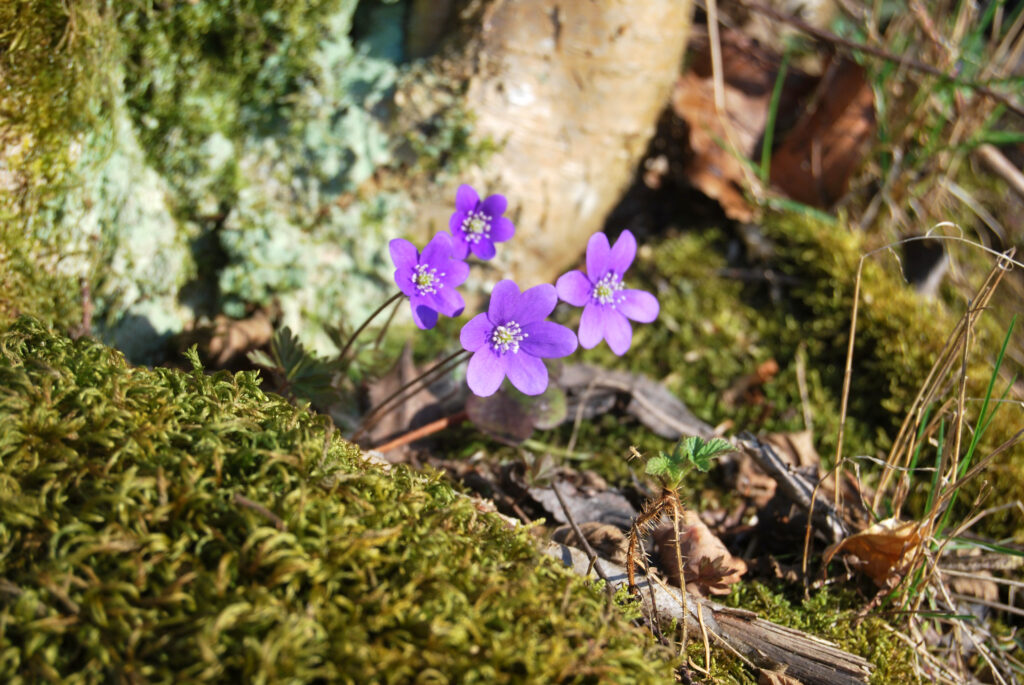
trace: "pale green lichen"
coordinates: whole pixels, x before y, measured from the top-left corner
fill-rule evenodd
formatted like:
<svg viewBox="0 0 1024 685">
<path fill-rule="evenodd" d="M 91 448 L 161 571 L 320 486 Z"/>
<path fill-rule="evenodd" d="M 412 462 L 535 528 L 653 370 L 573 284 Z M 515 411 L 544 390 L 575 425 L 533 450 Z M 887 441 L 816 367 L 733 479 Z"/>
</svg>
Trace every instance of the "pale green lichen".
<svg viewBox="0 0 1024 685">
<path fill-rule="evenodd" d="M 290 324 L 303 330 L 313 348 L 327 352 L 332 345 L 318 327 L 361 319 L 390 286 L 386 240 L 407 232 L 415 216 L 401 192 L 365 193 L 364 183 L 383 168 L 423 167 L 393 153 L 408 146 L 407 134 L 388 127 L 389 101 L 400 75 L 401 34 L 392 16 L 402 5 L 367 3 L 361 45 L 352 42 L 356 0 L 205 2 L 164 5 L 80 3 L 62 9 L 36 0 L 18 0 L 0 9 L 0 48 L 4 54 L 5 110 L 13 114 L 0 125 L 0 143 L 5 151 L 0 184 L 30 191 L 2 195 L 0 218 L 12 230 L 33 233 L 41 250 L 74 254 L 60 264 L 72 277 L 85 277 L 95 298 L 97 331 L 140 361 L 160 359 L 163 339 L 195 318 L 224 311 L 239 317 L 255 306 L 276 305 Z M 458 135 L 431 152 L 449 164 L 466 144 Z"/>
</svg>

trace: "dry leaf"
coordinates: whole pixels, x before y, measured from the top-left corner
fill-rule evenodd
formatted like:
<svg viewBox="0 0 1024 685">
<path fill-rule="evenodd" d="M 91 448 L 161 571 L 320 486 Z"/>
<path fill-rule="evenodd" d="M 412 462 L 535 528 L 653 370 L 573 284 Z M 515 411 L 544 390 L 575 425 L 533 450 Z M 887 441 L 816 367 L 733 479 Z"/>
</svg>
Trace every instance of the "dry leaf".
<svg viewBox="0 0 1024 685">
<path fill-rule="evenodd" d="M 631 503 L 620 493 L 612 489 L 599 490 L 581 483 L 579 487 L 566 480 L 559 482 L 559 490 L 574 520 L 578 522 L 596 522 L 612 524 L 622 529 L 628 529 L 637 514 Z M 567 523 L 565 512 L 551 487 L 528 487 L 528 493 L 544 510 L 552 520 L 562 523 Z"/>
<path fill-rule="evenodd" d="M 672 96 L 672 108 L 675 114 L 689 124 L 692 155 L 687 165 L 687 175 L 691 183 L 707 195 L 717 200 L 730 218 L 743 222 L 752 221 L 753 213 L 744 196 L 743 189 L 747 184 L 747 161 L 758 156 L 780 61 L 778 56 L 766 50 L 739 32 L 724 29 L 720 36 L 725 87 L 724 98 L 726 124 L 715 108 L 709 45 L 706 38 L 695 38 L 690 47 L 695 53 L 691 68 L 678 80 Z M 778 110 L 781 116 L 797 110 L 797 101 L 814 85 L 814 79 L 791 67 L 787 73 Z"/>
<path fill-rule="evenodd" d="M 866 147 L 874 137 L 876 123 L 872 90 L 866 79 L 864 67 L 843 58 L 829 66 L 817 90 L 820 95 L 815 105 L 786 136 L 782 143 L 772 154 L 770 176 L 772 185 L 793 199 L 808 205 L 826 208 L 831 207 L 846 194 L 849 179 L 861 162 Z"/>
<path fill-rule="evenodd" d="M 590 545 L 599 556 L 625 566 L 628 543 L 625 534 L 616 526 L 595 521 L 590 521 L 579 524 L 580 531 Z M 557 542 L 581 548 L 574 530 L 570 525 L 563 525 L 553 532 L 552 539 Z"/>
<path fill-rule="evenodd" d="M 711 532 L 695 512 L 686 510 L 683 514 L 680 524 L 680 553 L 683 560 L 687 591 L 704 596 L 728 594 L 732 584 L 739 582 L 740 578 L 747 570 L 747 565 L 743 560 L 732 556 L 721 540 Z M 679 572 L 673 526 L 670 520 L 658 527 L 652 535 L 657 556 L 670 582 L 679 585 Z"/>
<path fill-rule="evenodd" d="M 754 373 L 742 377 L 733 382 L 730 387 L 722 393 L 722 401 L 728 408 L 734 408 L 741 403 L 749 405 L 759 405 L 763 403 L 765 398 L 761 388 L 767 383 L 772 380 L 779 371 L 779 366 L 776 360 L 769 359 L 759 365 Z"/>
<path fill-rule="evenodd" d="M 625 410 L 658 436 L 673 440 L 692 435 L 708 438 L 714 435 L 714 428 L 697 417 L 662 383 L 641 374 L 603 368 L 586 364 L 564 364 L 557 377 L 557 383 L 566 393 L 568 397 L 566 420 L 573 420 L 579 411 L 582 419 L 589 419 L 615 409 L 619 395 L 629 395 Z"/>
<path fill-rule="evenodd" d="M 997 602 L 999 598 L 999 588 L 997 583 L 992 580 L 992 574 L 987 571 L 979 571 L 973 577 L 955 576 L 943 574 L 943 579 L 953 592 L 962 595 L 977 598 L 989 602 Z"/>
<path fill-rule="evenodd" d="M 837 553 L 842 552 L 855 558 L 848 560 L 854 568 L 867 575 L 880 587 L 890 587 L 901 577 L 916 554 L 921 544 L 930 534 L 929 526 L 925 523 L 912 521 L 906 522 L 893 519 L 886 519 L 874 524 L 865 530 L 849 537 L 829 547 L 824 553 L 824 563 L 828 564 Z"/>
<path fill-rule="evenodd" d="M 249 352 L 267 345 L 273 336 L 273 326 L 267 313 L 258 309 L 253 315 L 245 319 L 235 319 L 219 314 L 210 325 L 205 325 L 183 333 L 179 337 L 178 345 L 182 350 L 196 343 L 199 347 L 201 356 L 209 361 L 212 366 L 224 369 L 233 359 L 242 358 Z"/>
<path fill-rule="evenodd" d="M 760 159 L 769 113 L 770 103 L 782 58 L 738 31 L 726 30 L 721 33 L 724 113 L 716 110 L 707 36 L 698 36 L 690 43 L 694 56 L 691 68 L 678 80 L 672 96 L 672 111 L 689 125 L 689 143 L 692 153 L 685 166 L 685 175 L 694 186 L 719 202 L 729 217 L 747 224 L 754 214 L 743 193 L 755 176 L 750 163 Z M 775 144 L 770 161 L 770 184 L 793 200 L 817 207 L 831 207 L 845 194 L 850 177 L 860 163 L 867 144 L 873 139 L 876 123 L 873 95 L 862 67 L 846 59 L 831 62 L 821 77 L 810 75 L 790 64 L 786 72 L 774 123 Z"/>
<path fill-rule="evenodd" d="M 796 468 L 811 467 L 817 469 L 821 459 L 814 448 L 812 432 L 808 430 L 789 433 L 774 433 L 761 437 L 763 441 L 772 445 L 776 452 L 785 463 Z M 758 507 L 764 507 L 772 498 L 776 492 L 777 484 L 773 478 L 764 472 L 748 454 L 743 454 L 740 460 L 736 478 L 736 489 L 741 495 L 750 499 Z"/>
<path fill-rule="evenodd" d="M 365 444 L 379 445 L 403 433 L 441 418 L 455 411 L 461 403 L 458 397 L 458 389 L 448 376 L 443 376 L 425 388 L 397 404 L 382 417 L 366 435 Z M 374 407 L 401 387 L 422 374 L 423 369 L 414 363 L 410 344 L 406 344 L 394 367 L 384 376 L 370 384 L 367 391 L 369 406 Z M 403 447 L 390 454 L 388 459 L 399 460 L 405 455 L 407 448 Z"/>
</svg>

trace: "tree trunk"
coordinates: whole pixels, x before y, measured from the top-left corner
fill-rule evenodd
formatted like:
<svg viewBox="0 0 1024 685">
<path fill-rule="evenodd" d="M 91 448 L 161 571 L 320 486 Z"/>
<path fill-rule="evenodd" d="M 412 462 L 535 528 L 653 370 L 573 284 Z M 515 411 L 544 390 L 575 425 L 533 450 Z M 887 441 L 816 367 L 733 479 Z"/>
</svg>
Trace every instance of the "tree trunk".
<svg viewBox="0 0 1024 685">
<path fill-rule="evenodd" d="M 475 116 L 474 132 L 478 138 L 490 137 L 500 146 L 483 167 L 474 168 L 457 182 L 471 182 L 482 194 L 501 193 L 509 197 L 509 215 L 516 223 L 515 249 L 499 250 L 498 269 L 519 279 L 521 288 L 552 280 L 580 257 L 590 235 L 601 228 L 606 216 L 630 182 L 679 70 L 690 26 L 691 0 L 650 0 L 641 4 L 624 0 L 493 0 L 472 20 L 479 22 L 460 59 L 469 79 L 465 105 Z"/>
</svg>

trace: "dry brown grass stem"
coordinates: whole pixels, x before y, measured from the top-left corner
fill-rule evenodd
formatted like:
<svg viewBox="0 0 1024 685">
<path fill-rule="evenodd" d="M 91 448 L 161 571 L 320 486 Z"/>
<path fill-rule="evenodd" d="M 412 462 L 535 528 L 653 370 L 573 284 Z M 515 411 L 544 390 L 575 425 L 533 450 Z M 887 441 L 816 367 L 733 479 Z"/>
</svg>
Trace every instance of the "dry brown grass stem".
<svg viewBox="0 0 1024 685">
<path fill-rule="evenodd" d="M 1012 100 L 1009 96 L 981 84 L 962 80 L 930 64 L 913 58 L 906 54 L 898 54 L 869 44 L 865 44 L 843 38 L 829 31 L 815 27 L 791 15 L 786 14 L 766 5 L 750 0 L 745 0 L 744 5 L 750 9 L 782 23 L 790 25 L 816 40 L 853 51 L 857 51 L 898 65 L 901 71 L 911 70 L 935 77 L 969 88 L 1002 104 L 1018 115 L 1024 116 L 1024 106 Z M 895 32 L 894 27 L 889 27 L 888 32 Z M 711 1 L 709 4 L 709 19 Z"/>
<path fill-rule="evenodd" d="M 961 361 L 961 386 L 957 398 L 957 435 L 962 429 L 965 396 L 963 390 L 964 361 L 976 321 L 985 310 L 993 294 L 1006 272 L 1013 266 L 1024 268 L 1024 264 L 1013 258 L 1013 249 L 1003 254 L 961 236 L 938 234 L 936 230 L 959 226 L 946 222 L 935 226 L 926 235 L 908 238 L 885 245 L 862 255 L 856 272 L 846 361 L 841 399 L 839 426 L 833 467 L 829 473 L 818 481 L 812 494 L 809 522 L 805 532 L 802 571 L 806 580 L 809 555 L 814 501 L 821 486 L 830 476 L 840 483 L 845 462 L 843 449 L 859 310 L 862 275 L 866 260 L 886 250 L 895 253 L 895 248 L 919 240 L 941 240 L 962 242 L 993 255 L 996 259 L 984 281 L 970 301 L 968 308 L 950 334 L 908 411 L 894 440 L 872 502 L 872 509 L 878 511 L 890 479 L 897 473 L 906 481 L 911 477 L 906 468 L 914 452 L 921 422 L 929 406 L 950 387 L 950 372 L 957 361 Z M 943 493 L 958 487 L 955 469 L 948 469 L 949 450 L 944 450 L 940 469 L 944 482 Z M 898 517 L 908 487 L 904 482 L 897 490 L 898 501 L 893 501 L 894 517 Z M 931 526 L 938 512 L 933 508 L 923 525 Z M 836 488 L 834 505 L 838 511 L 841 507 L 841 492 Z M 941 503 L 937 497 L 934 506 Z M 958 442 L 955 451 L 959 455 Z"/>
</svg>

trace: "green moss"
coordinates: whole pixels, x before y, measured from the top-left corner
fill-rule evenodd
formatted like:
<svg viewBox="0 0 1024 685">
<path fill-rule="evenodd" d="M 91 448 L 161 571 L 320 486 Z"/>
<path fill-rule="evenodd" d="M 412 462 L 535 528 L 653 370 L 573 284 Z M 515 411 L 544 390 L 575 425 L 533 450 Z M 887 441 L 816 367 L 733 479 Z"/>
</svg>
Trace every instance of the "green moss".
<svg viewBox="0 0 1024 685">
<path fill-rule="evenodd" d="M 738 584 L 727 598 L 725 604 L 757 612 L 764 619 L 830 640 L 845 650 L 869 660 L 876 667 L 869 682 L 878 684 L 915 682 L 917 677 L 914 667 L 915 659 L 912 648 L 898 638 L 886 622 L 877 616 L 869 615 L 859 622 L 856 615 L 865 600 L 852 589 L 824 588 L 815 592 L 809 599 L 798 599 L 796 595 L 802 591 L 802 587 L 789 592 L 773 590 L 758 581 Z"/>
<path fill-rule="evenodd" d="M 255 373 L 204 375 L 195 360 L 193 372 L 129 367 L 118 353 L 88 340 L 75 342 L 53 335 L 32 319 L 22 318 L 0 335 L 0 615 L 0 678 L 5 682 L 143 680 L 148 682 L 269 681 L 394 682 L 422 678 L 435 682 L 575 681 L 666 682 L 672 668 L 645 633 L 606 606 L 604 595 L 538 554 L 527 532 L 510 532 L 500 519 L 479 512 L 469 499 L 459 498 L 435 475 L 419 475 L 399 466 L 388 473 L 363 463 L 352 445 L 324 433 L 324 420 L 261 391 Z"/>
<path fill-rule="evenodd" d="M 82 313 L 79 284 L 76 279 L 61 270 L 59 253 L 39 245 L 37 241 L 21 232 L 20 227 L 0 223 L 0 327 L 5 327 L 20 315 L 26 315 L 38 318 L 51 325 L 66 331 L 81 321 Z"/>
<path fill-rule="evenodd" d="M 775 245 L 775 253 L 765 267 L 794 278 L 795 285 L 780 288 L 781 299 L 772 302 L 762 285 L 751 286 L 719 275 L 726 266 L 724 236 L 715 230 L 671 238 L 653 247 L 646 261 L 651 268 L 635 272 L 659 297 L 662 309 L 657 325 L 635 327 L 633 348 L 621 361 L 602 347 L 583 355 L 588 361 L 611 366 L 625 366 L 663 380 L 698 415 L 713 425 L 729 419 L 737 430 L 795 431 L 804 428 L 797 378 L 797 360 L 803 357 L 817 443 L 823 455 L 834 452 L 854 284 L 858 261 L 866 248 L 858 235 L 843 227 L 792 215 L 769 216 L 761 230 Z M 876 454 L 887 446 L 952 326 L 954 320 L 921 299 L 898 278 L 869 261 L 864 271 L 850 408 L 845 447 L 846 454 Z M 763 402 L 728 404 L 722 399 L 729 388 L 768 359 L 776 359 L 781 370 L 763 387 Z"/>
</svg>

